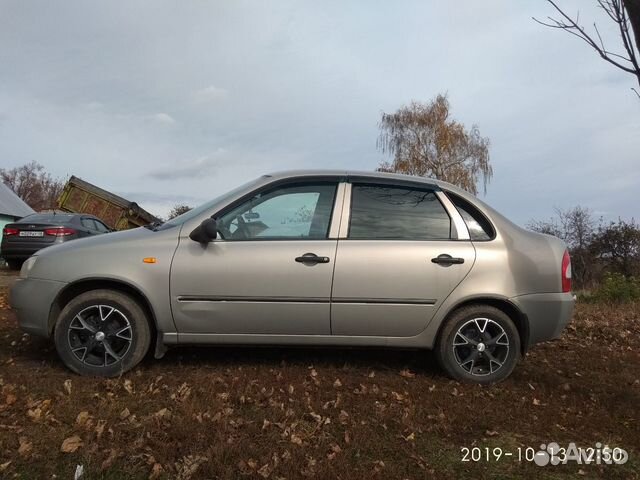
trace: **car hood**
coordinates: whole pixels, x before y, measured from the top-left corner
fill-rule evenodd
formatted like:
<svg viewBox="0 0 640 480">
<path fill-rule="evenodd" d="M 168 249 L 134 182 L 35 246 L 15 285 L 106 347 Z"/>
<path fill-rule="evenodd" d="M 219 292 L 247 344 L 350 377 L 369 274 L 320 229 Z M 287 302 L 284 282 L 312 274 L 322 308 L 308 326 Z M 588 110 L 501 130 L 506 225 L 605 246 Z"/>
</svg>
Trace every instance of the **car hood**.
<svg viewBox="0 0 640 480">
<path fill-rule="evenodd" d="M 143 267 L 143 258 L 154 257 L 157 264 L 153 270 L 157 272 L 168 270 L 177 244 L 180 228 L 173 228 L 162 231 L 155 231 L 142 227 L 136 229 L 106 234 L 67 242 L 41 250 L 35 256 L 36 260 L 28 274 L 30 277 L 65 282 L 71 282 L 84 278 L 110 278 L 135 277 Z"/>
</svg>

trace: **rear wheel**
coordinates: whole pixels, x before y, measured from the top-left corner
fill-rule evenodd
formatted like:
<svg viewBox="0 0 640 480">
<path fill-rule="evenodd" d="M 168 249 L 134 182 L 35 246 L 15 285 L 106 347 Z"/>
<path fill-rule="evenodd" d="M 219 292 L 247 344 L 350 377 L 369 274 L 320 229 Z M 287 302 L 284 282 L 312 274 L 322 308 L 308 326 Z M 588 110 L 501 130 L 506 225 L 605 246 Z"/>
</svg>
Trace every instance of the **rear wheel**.
<svg viewBox="0 0 640 480">
<path fill-rule="evenodd" d="M 492 306 L 479 304 L 467 306 L 455 311 L 446 322 L 439 339 L 436 350 L 436 354 L 438 361 L 447 374 L 456 380 L 474 383 L 488 384 L 502 381 L 510 375 L 520 358 L 520 337 L 512 320 L 502 311 Z"/>
<path fill-rule="evenodd" d="M 109 377 L 120 375 L 134 367 L 141 361 L 149 349 L 151 334 L 149 323 L 145 312 L 135 300 L 123 293 L 110 290 L 94 290 L 79 295 L 66 305 L 59 317 L 55 329 L 55 342 L 58 353 L 65 365 L 73 371 L 82 375 L 102 376 Z"/>
</svg>

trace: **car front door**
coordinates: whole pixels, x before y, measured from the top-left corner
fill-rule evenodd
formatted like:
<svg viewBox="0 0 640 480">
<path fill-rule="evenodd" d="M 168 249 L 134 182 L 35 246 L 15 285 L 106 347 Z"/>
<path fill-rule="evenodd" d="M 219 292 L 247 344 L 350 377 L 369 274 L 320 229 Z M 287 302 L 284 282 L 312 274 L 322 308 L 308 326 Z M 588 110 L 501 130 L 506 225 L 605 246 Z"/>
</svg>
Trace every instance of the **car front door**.
<svg viewBox="0 0 640 480">
<path fill-rule="evenodd" d="M 220 237 L 206 245 L 189 240 L 189 231 L 182 231 L 172 265 L 171 280 L 172 311 L 179 334 L 215 334 L 330 335 L 330 293 L 337 242 L 337 224 L 331 235 L 334 209 L 339 190 L 337 182 L 307 181 L 263 188 L 237 205 L 232 205 L 215 214 Z"/>
<path fill-rule="evenodd" d="M 405 337 L 417 335 L 427 326 L 438 307 L 467 274 L 475 261 L 475 250 L 464 225 L 459 217 L 453 221 L 450 215 L 457 215 L 454 207 L 442 193 L 432 189 L 401 185 L 355 183 L 350 186 L 351 195 L 346 196 L 336 260 L 332 294 L 332 335 Z"/>
</svg>

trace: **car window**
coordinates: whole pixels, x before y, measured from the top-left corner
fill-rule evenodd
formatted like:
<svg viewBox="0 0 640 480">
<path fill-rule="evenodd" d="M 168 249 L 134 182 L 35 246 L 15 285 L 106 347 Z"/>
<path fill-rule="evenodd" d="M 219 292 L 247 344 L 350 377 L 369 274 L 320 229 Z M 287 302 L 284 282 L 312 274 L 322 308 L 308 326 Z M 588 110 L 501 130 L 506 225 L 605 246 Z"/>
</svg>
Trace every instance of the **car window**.
<svg viewBox="0 0 640 480">
<path fill-rule="evenodd" d="M 353 184 L 352 189 L 351 212 L 348 238 L 355 239 L 379 239 L 424 240 L 449 239 L 451 230 L 451 221 L 446 211 L 433 191 L 403 187 L 378 185 Z"/>
<path fill-rule="evenodd" d="M 110 231 L 108 227 L 101 222 L 101 221 L 94 219 L 94 221 L 97 231 L 101 232 L 102 233 L 106 233 Z"/>
<path fill-rule="evenodd" d="M 335 196 L 336 184 L 330 183 L 286 186 L 258 194 L 222 216 L 217 220 L 222 238 L 228 240 L 294 239 L 318 239 L 327 238 Z"/>
<path fill-rule="evenodd" d="M 94 219 L 83 217 L 81 220 L 81 222 L 82 226 L 91 230 L 96 230 L 95 224 L 93 220 Z"/>
<path fill-rule="evenodd" d="M 491 224 L 483 214 L 467 201 L 461 197 L 450 192 L 446 193 L 459 212 L 466 224 L 469 232 L 470 239 L 473 241 L 483 241 L 490 240 L 494 237 L 495 233 Z"/>
</svg>

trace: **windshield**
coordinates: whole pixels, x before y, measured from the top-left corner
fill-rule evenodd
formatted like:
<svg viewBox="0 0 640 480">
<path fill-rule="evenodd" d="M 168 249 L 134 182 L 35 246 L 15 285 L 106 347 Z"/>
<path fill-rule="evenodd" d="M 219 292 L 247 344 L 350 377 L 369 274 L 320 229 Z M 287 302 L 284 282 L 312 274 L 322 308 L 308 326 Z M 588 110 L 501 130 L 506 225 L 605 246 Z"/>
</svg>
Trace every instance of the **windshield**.
<svg viewBox="0 0 640 480">
<path fill-rule="evenodd" d="M 260 177 L 244 184 L 211 200 L 172 219 L 157 227 L 157 230 L 162 230 L 174 227 L 182 224 L 200 215 L 210 209 L 217 204 L 233 197 L 244 190 L 250 190 L 251 187 L 260 183 L 264 180 L 264 177 Z"/>
</svg>

